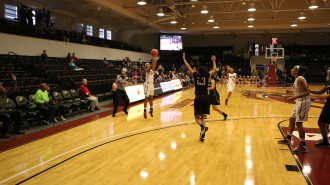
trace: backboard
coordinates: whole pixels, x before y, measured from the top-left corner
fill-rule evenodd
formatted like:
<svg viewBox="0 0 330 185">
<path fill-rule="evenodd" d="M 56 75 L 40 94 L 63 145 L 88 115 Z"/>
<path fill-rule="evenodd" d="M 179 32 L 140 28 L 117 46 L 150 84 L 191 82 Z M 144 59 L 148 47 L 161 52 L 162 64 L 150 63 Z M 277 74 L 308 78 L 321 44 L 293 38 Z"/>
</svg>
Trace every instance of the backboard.
<svg viewBox="0 0 330 185">
<path fill-rule="evenodd" d="M 270 48 L 266 47 L 265 58 L 268 59 L 273 59 L 274 56 L 278 56 L 275 58 L 279 59 L 283 59 L 285 54 L 284 52 L 284 48 Z"/>
</svg>

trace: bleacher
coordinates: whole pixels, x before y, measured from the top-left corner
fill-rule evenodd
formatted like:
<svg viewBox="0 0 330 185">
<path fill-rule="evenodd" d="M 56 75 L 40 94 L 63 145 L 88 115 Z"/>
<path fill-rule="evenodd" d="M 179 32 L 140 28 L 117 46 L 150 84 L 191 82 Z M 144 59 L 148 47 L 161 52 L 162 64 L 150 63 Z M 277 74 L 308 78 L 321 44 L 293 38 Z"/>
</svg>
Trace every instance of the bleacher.
<svg viewBox="0 0 330 185">
<path fill-rule="evenodd" d="M 33 94 L 38 90 L 40 83 L 44 82 L 50 85 L 51 91 L 55 90 L 60 92 L 64 90 L 76 89 L 80 87 L 82 79 L 86 78 L 88 81 L 88 87 L 91 93 L 99 98 L 100 102 L 111 99 L 111 88 L 116 76 L 121 71 L 113 69 L 110 69 L 100 60 L 81 59 L 75 63 L 86 70 L 74 71 L 69 68 L 67 60 L 64 58 L 49 58 L 46 60 L 42 60 L 41 57 L 35 56 L 2 55 L 0 55 L 0 80 L 5 88 L 10 88 L 13 82 L 11 78 L 11 73 L 14 73 L 17 77 L 17 91 L 14 96 L 21 95 L 27 97 L 28 95 Z M 116 65 L 119 64 L 118 61 L 108 61 Z"/>
<path fill-rule="evenodd" d="M 320 83 L 324 82 L 327 68 L 330 66 L 330 56 L 329 54 L 330 46 L 289 46 L 291 47 L 287 47 L 286 52 L 287 58 L 286 56 L 285 64 L 285 68 L 288 72 L 288 76 L 289 75 L 292 68 L 297 65 L 302 65 L 307 67 L 308 71 L 305 77 L 309 84 L 310 83 Z"/>
</svg>

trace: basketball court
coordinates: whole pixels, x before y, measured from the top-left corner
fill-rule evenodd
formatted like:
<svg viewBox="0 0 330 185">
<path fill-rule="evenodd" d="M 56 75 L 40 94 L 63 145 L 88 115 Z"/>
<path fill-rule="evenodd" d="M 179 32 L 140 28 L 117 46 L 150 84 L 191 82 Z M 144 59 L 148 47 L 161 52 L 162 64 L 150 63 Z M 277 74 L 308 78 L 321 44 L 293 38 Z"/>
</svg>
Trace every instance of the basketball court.
<svg viewBox="0 0 330 185">
<path fill-rule="evenodd" d="M 329 166 L 323 165 L 322 157 L 329 155 L 329 150 L 314 148 L 314 143 L 321 138 L 317 128 L 317 119 L 321 110 L 322 102 L 313 101 L 308 120 L 305 124 L 307 145 L 309 152 L 304 154 L 293 155 L 291 147 L 277 144 L 288 124 L 288 119 L 294 104 L 286 102 L 284 93 L 287 88 L 259 88 L 254 85 L 238 85 L 227 107 L 223 104 L 226 93 L 225 85 L 218 85 L 219 92 L 222 98 L 220 108 L 230 115 L 227 121 L 222 121 L 222 116 L 211 109 L 211 113 L 208 117 L 206 124 L 209 130 L 203 143 L 198 141 L 200 128 L 196 125 L 193 116 L 194 87 L 179 91 L 154 99 L 154 118 L 143 119 L 143 103 L 137 103 L 130 106 L 128 116 L 121 112 L 113 119 L 110 111 L 83 118 L 88 122 L 60 132 L 53 129 L 42 138 L 30 138 L 31 142 L 2 152 L 0 156 L 1 166 L 0 184 L 58 184 L 112 184 L 262 184 L 326 184 Z M 294 133 L 294 146 L 298 145 L 298 135 Z M 312 90 L 321 87 L 313 85 Z"/>
</svg>

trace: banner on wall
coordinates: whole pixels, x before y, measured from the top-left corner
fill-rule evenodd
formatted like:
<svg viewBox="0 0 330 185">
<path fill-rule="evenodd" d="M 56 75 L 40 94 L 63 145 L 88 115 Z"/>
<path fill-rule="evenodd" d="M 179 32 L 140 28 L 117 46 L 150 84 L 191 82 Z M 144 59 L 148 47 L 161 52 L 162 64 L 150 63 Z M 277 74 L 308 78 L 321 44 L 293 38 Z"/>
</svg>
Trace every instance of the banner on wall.
<svg viewBox="0 0 330 185">
<path fill-rule="evenodd" d="M 130 102 L 130 103 L 138 101 L 145 99 L 144 88 L 143 89 L 143 84 L 141 84 L 137 85 L 129 86 L 125 87 L 125 90 L 129 98 Z"/>
<path fill-rule="evenodd" d="M 182 85 L 180 79 L 174 79 L 174 80 L 163 82 L 155 82 L 154 85 L 154 96 L 158 96 L 172 91 L 182 89 Z M 138 85 L 134 85 L 125 87 L 125 90 L 129 98 L 131 103 L 134 102 L 136 102 L 145 99 L 144 88 L 143 84 L 136 84 Z"/>
</svg>

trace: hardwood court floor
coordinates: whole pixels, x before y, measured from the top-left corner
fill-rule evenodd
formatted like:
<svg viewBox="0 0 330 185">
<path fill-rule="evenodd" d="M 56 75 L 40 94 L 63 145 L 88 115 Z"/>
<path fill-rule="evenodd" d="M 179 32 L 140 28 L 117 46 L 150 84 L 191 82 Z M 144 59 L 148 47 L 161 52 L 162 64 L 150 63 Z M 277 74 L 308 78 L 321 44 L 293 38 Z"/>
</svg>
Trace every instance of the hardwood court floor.
<svg viewBox="0 0 330 185">
<path fill-rule="evenodd" d="M 228 121 L 222 121 L 222 116 L 212 110 L 207 120 L 208 130 L 204 144 L 198 141 L 200 129 L 194 122 L 193 111 L 194 88 L 168 95 L 154 101 L 154 118 L 143 119 L 143 104 L 139 104 L 130 108 L 128 116 L 121 112 L 114 119 L 110 115 L 83 125 L 27 144 L 4 152 L 0 153 L 0 183 L 7 184 L 54 184 L 151 184 L 203 184 L 239 185 L 266 184 L 277 185 L 284 184 L 296 185 L 307 184 L 301 172 L 288 172 L 284 165 L 297 165 L 287 146 L 277 144 L 277 140 L 282 137 L 277 125 L 281 121 L 288 119 L 294 104 L 285 103 L 276 97 L 283 98 L 280 94 L 271 99 L 262 92 L 284 93 L 286 88 L 259 88 L 248 85 L 237 85 L 228 106 L 223 105 L 227 92 L 224 84 L 220 86 L 221 102 L 220 109 L 224 110 L 230 116 Z M 312 107 L 309 114 L 312 117 L 318 117 L 321 109 L 317 107 Z M 312 118 L 303 125 L 312 128 L 317 127 L 316 118 Z M 313 102 L 313 105 L 322 107 L 324 105 Z M 289 123 L 285 121 L 281 126 L 285 126 Z M 310 86 L 315 89 L 322 86 Z"/>
</svg>

